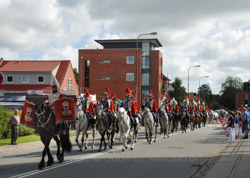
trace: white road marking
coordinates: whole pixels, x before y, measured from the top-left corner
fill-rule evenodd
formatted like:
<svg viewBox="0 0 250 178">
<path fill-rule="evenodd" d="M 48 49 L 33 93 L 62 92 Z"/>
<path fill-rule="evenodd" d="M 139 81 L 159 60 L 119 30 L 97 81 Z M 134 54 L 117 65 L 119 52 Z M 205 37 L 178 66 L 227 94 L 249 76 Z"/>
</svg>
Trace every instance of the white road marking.
<svg viewBox="0 0 250 178">
<path fill-rule="evenodd" d="M 71 159 L 67 160 L 64 162 L 59 164 L 55 164 L 51 166 L 47 167 L 46 167 L 42 170 L 35 170 L 24 173 L 10 177 L 11 178 L 22 178 L 38 174 L 61 167 L 75 163 L 88 159 L 103 155 L 111 152 L 116 151 L 120 149 L 121 151 L 122 145 L 120 145 L 118 149 L 118 147 L 115 148 L 117 149 L 107 150 L 101 153 L 95 153 L 88 156 L 78 157 L 80 158 L 75 159 Z M 175 135 L 181 134 L 181 131 L 177 132 L 175 132 L 170 134 L 171 137 Z M 145 143 L 144 141 L 142 142 L 136 143 L 136 145 L 144 144 Z M 163 133 L 160 137 L 157 137 L 157 139 L 163 138 L 164 137 Z M 210 127 L 214 127 L 215 125 L 207 125 Z M 188 130 L 187 128 L 187 133 L 190 132 L 189 128 Z M 217 127 L 219 127 L 219 126 L 215 126 Z"/>
</svg>

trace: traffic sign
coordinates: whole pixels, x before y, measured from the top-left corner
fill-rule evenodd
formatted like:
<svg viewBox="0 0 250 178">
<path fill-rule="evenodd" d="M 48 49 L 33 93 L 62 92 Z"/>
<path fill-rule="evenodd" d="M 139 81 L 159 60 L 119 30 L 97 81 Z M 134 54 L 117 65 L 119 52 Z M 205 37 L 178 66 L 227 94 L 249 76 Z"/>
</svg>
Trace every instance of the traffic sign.
<svg viewBox="0 0 250 178">
<path fill-rule="evenodd" d="M 4 77 L 2 73 L 0 71 L 0 85 L 3 83 Z"/>
</svg>

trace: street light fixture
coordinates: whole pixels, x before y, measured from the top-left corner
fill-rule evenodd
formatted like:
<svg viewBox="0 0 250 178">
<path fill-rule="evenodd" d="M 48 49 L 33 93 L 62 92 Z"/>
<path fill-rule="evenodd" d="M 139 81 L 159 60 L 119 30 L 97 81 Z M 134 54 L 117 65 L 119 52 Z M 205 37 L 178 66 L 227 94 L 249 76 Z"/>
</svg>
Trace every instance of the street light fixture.
<svg viewBox="0 0 250 178">
<path fill-rule="evenodd" d="M 141 34 L 137 37 L 136 44 L 136 100 L 138 100 L 138 40 L 141 36 L 148 35 L 156 35 L 159 33 L 155 32 L 150 32 L 152 33 L 147 33 Z"/>
<path fill-rule="evenodd" d="M 189 93 L 189 70 L 192 68 L 197 67 L 201 67 L 201 65 L 195 65 L 197 66 L 192 66 L 188 68 L 188 95 Z"/>
<path fill-rule="evenodd" d="M 199 78 L 199 90 L 200 88 L 200 79 L 203 78 L 209 78 L 209 76 L 203 76 Z M 201 91 L 200 89 L 199 96 L 200 98 L 201 96 Z"/>
</svg>

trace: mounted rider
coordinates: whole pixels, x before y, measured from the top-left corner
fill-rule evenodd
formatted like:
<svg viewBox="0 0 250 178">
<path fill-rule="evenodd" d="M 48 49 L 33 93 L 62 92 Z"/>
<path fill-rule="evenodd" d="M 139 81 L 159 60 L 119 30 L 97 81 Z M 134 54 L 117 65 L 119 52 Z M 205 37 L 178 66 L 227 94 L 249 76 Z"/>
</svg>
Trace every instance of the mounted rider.
<svg viewBox="0 0 250 178">
<path fill-rule="evenodd" d="M 45 104 L 47 104 L 51 109 L 55 116 L 55 111 L 53 105 L 54 102 L 59 99 L 64 98 L 64 95 L 58 91 L 58 87 L 59 83 L 58 85 L 55 83 L 54 82 L 51 86 L 52 88 L 52 92 L 48 95 L 47 96 L 46 101 L 45 99 Z M 66 122 L 64 121 L 59 125 L 61 132 L 62 130 L 63 134 L 66 134 Z"/>
<path fill-rule="evenodd" d="M 154 118 L 154 120 L 157 126 L 158 126 L 159 120 L 157 109 L 158 109 L 157 107 L 157 103 L 155 99 L 153 99 L 153 94 L 152 90 L 150 90 L 150 94 L 148 94 L 148 99 L 146 103 L 146 105 L 150 110 Z"/>
<path fill-rule="evenodd" d="M 130 116 L 132 123 L 134 127 L 134 131 L 136 135 L 137 133 L 137 126 L 139 126 L 138 114 L 139 110 L 138 104 L 136 100 L 136 95 L 134 91 L 133 91 L 131 96 L 130 94 L 130 101 L 128 103 L 129 116 Z"/>
<path fill-rule="evenodd" d="M 203 108 L 200 102 L 200 100 L 198 100 L 198 107 L 197 105 L 199 112 L 199 113 L 202 119 L 203 115 Z"/>
<path fill-rule="evenodd" d="M 179 114 L 179 109 L 178 102 L 174 99 L 176 98 L 173 98 L 170 103 L 173 110 L 172 110 L 175 115 L 178 116 Z"/>
<path fill-rule="evenodd" d="M 84 100 L 82 102 L 82 108 L 84 112 L 86 115 L 86 116 L 89 121 L 89 122 L 94 124 L 95 122 L 95 118 L 96 120 L 95 115 L 94 105 L 93 103 L 90 99 L 90 95 L 88 90 L 89 89 L 85 88 L 84 96 Z"/>
<path fill-rule="evenodd" d="M 128 106 L 128 102 L 129 104 L 131 92 L 129 88 L 126 88 L 125 93 L 126 96 L 126 100 L 123 100 L 121 106 L 122 107 L 128 112 L 126 113 L 129 113 Z"/>
<path fill-rule="evenodd" d="M 191 108 L 189 104 L 189 100 L 187 97 L 186 101 L 184 98 L 182 109 L 183 107 L 183 109 L 186 113 L 187 117 L 190 118 L 190 114 Z"/>
<path fill-rule="evenodd" d="M 110 95 L 110 91 L 108 87 L 106 87 L 106 91 L 104 93 L 104 97 L 100 102 L 103 106 L 104 113 L 105 111 L 112 122 L 113 121 L 115 120 L 114 112 L 113 114 L 114 109 L 114 105 L 112 100 L 108 98 Z"/>
<path fill-rule="evenodd" d="M 55 83 L 54 83 L 51 85 L 52 89 L 52 93 L 48 95 L 47 96 L 45 103 L 48 104 L 49 107 L 52 107 L 55 100 L 56 101 L 58 99 L 64 98 L 64 95 L 58 91 L 58 85 Z"/>
<path fill-rule="evenodd" d="M 113 121 L 116 127 L 116 133 L 120 132 L 119 131 L 119 127 L 117 117 L 118 108 L 120 107 L 119 103 L 115 102 L 117 101 L 117 98 L 114 92 L 112 94 L 112 100 L 110 104 L 111 108 L 110 106 L 110 110 L 113 112 L 114 116 L 114 120 Z"/>
<path fill-rule="evenodd" d="M 117 101 L 116 103 L 117 99 L 117 98 L 114 92 L 112 94 L 112 99 L 114 106 L 114 112 L 113 110 L 114 113 L 118 112 L 118 107 L 119 109 L 120 105 Z"/>
<path fill-rule="evenodd" d="M 195 101 L 194 99 L 193 101 L 194 109 L 195 117 L 198 121 L 198 118 L 199 110 L 196 102 Z"/>
<path fill-rule="evenodd" d="M 172 107 L 170 103 L 170 99 L 168 94 L 166 94 L 165 103 L 165 108 L 168 115 L 168 118 L 171 119 L 172 117 Z"/>
</svg>

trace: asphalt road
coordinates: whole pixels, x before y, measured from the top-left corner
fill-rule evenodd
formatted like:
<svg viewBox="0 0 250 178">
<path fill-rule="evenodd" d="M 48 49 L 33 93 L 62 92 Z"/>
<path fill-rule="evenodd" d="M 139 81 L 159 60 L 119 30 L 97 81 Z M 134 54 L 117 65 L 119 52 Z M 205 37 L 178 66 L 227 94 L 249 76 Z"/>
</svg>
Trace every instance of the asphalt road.
<svg viewBox="0 0 250 178">
<path fill-rule="evenodd" d="M 39 161 L 40 161 L 43 148 L 41 142 L 36 142 L 24 145 L 19 145 L 16 147 L 17 151 L 8 152 L 4 154 L 0 154 L 0 178 L 11 177 L 44 177 L 48 178 L 61 177 L 75 177 L 94 178 L 98 177 L 113 178 L 124 178 L 143 177 L 148 178 L 152 177 L 156 178 L 167 177 L 192 177 L 207 160 L 219 152 L 224 147 L 227 142 L 224 130 L 218 125 L 208 125 L 193 132 L 189 131 L 183 134 L 179 132 L 171 134 L 169 138 L 164 139 L 159 134 L 157 142 L 150 145 L 146 142 L 145 135 L 143 129 L 139 134 L 139 138 L 135 146 L 133 152 L 129 149 L 124 152 L 121 151 L 121 144 L 116 140 L 114 149 L 101 152 L 97 152 L 99 142 L 96 143 L 96 148 L 85 150 L 80 153 L 72 137 L 73 148 L 72 152 L 65 155 L 65 162 L 60 164 L 56 159 L 55 153 L 56 147 L 54 141 L 52 142 L 51 149 L 54 156 L 55 164 L 42 170 L 37 169 Z"/>
</svg>

